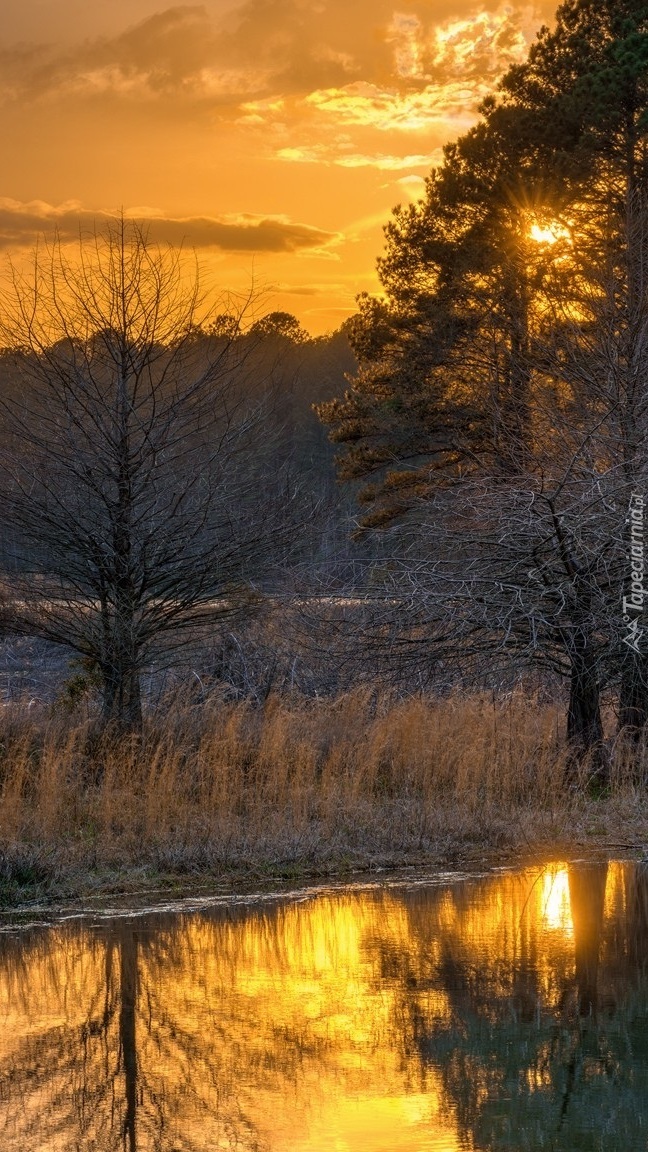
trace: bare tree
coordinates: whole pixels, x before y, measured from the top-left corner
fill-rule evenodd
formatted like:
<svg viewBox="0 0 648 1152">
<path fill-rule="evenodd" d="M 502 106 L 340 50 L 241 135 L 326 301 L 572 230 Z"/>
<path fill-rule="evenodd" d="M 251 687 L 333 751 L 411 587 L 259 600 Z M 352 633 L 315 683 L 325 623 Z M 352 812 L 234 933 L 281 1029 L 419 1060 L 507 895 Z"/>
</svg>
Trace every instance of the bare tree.
<svg viewBox="0 0 648 1152">
<path fill-rule="evenodd" d="M 91 238 L 83 238 L 71 258 L 58 242 L 37 254 L 29 277 L 15 270 L 3 303 L 3 337 L 12 350 L 21 385 L 2 401 L 7 424 L 3 452 L 2 512 L 12 526 L 16 563 L 16 590 L 24 628 L 73 648 L 90 661 L 100 677 L 104 722 L 135 728 L 141 723 L 141 670 L 156 657 L 174 650 L 196 628 L 239 609 L 250 595 L 250 578 L 267 554 L 273 527 L 259 494 L 271 465 L 262 450 L 264 402 L 257 387 L 254 404 L 245 398 L 244 345 L 232 334 L 200 340 L 205 309 L 196 273 L 177 250 L 154 248 L 139 225 L 121 219 Z"/>
</svg>

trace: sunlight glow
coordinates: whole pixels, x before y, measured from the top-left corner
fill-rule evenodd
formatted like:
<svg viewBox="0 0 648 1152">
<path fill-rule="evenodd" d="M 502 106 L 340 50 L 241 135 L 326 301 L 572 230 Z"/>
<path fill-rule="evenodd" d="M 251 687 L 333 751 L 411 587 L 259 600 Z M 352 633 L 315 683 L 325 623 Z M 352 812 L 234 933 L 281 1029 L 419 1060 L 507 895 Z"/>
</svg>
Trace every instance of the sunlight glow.
<svg viewBox="0 0 648 1152">
<path fill-rule="evenodd" d="M 303 102 L 305 106 L 327 116 L 334 123 L 361 128 L 371 128 L 384 132 L 429 132 L 431 125 L 453 125 L 457 127 L 469 127 L 474 121 L 476 104 L 488 94 L 488 85 L 482 82 L 467 83 L 460 81 L 446 83 L 442 86 L 429 84 L 419 90 L 401 92 L 395 88 L 384 88 L 375 84 L 358 81 L 339 88 L 318 89 L 310 93 Z"/>
<path fill-rule="evenodd" d="M 540 244 L 546 244 L 553 245 L 559 240 L 569 238 L 569 231 L 556 222 L 542 224 L 534 223 L 531 227 L 529 232 L 530 238 Z"/>
<path fill-rule="evenodd" d="M 573 925 L 571 911 L 568 874 L 567 867 L 556 870 L 547 870 L 543 876 L 542 897 L 542 915 L 544 923 L 548 928 L 560 931 L 569 936 L 573 935 Z"/>
<path fill-rule="evenodd" d="M 512 19 L 512 9 L 504 5 L 496 12 L 482 12 L 464 19 L 450 19 L 444 24 L 434 29 L 432 47 L 434 65 L 450 74 L 460 69 L 472 73 L 478 60 L 480 71 L 490 74 L 500 74 L 509 64 L 523 60 L 528 49 L 528 32 L 525 26 L 524 12 L 520 12 L 517 19 Z"/>
</svg>

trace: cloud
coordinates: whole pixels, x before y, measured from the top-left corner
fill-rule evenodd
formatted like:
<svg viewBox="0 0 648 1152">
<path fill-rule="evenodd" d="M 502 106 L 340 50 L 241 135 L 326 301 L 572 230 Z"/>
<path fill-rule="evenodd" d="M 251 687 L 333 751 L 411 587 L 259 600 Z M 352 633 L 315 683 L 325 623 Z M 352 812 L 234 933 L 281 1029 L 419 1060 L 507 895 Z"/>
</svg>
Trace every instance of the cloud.
<svg viewBox="0 0 648 1152">
<path fill-rule="evenodd" d="M 153 242 L 199 248 L 213 248 L 228 252 L 245 252 L 296 253 L 304 250 L 316 254 L 328 255 L 330 246 L 339 239 L 339 235 L 309 225 L 293 222 L 285 217 L 259 216 L 248 214 L 218 218 L 205 216 L 174 218 L 147 210 L 129 210 L 125 215 L 144 224 Z M 80 236 L 98 231 L 115 219 L 115 215 L 103 210 L 92 212 L 75 201 L 55 207 L 38 200 L 25 204 L 13 200 L 0 198 L 0 248 L 31 246 L 42 235 L 57 235 L 63 243 L 77 242 Z"/>
<path fill-rule="evenodd" d="M 450 136 L 473 125 L 480 102 L 495 88 L 498 78 L 508 65 L 525 57 L 537 17 L 534 9 L 499 4 L 490 10 L 475 11 L 458 20 L 456 13 L 437 20 L 430 4 L 419 0 L 401 0 L 396 11 L 381 0 L 370 5 L 366 0 L 339 21 L 359 66 L 357 75 L 347 76 L 342 83 L 324 86 L 314 84 L 315 72 L 310 74 L 311 84 L 291 93 L 287 75 L 276 74 L 273 95 L 244 104 L 241 124 L 266 135 L 260 149 L 271 148 L 275 134 L 274 156 L 285 161 L 383 169 L 430 165 L 421 147 L 408 149 L 411 159 L 400 155 L 399 145 L 377 146 L 366 138 L 369 133 L 425 136 L 431 153 Z M 364 47 L 355 42 L 355 21 L 359 8 L 364 12 Z M 323 0 L 318 9 L 330 11 L 338 0 Z M 308 57 L 307 47 L 301 69 L 304 78 Z M 339 134 L 346 133 L 346 142 L 338 147 Z M 360 132 L 366 136 L 361 144 L 357 138 Z"/>
<path fill-rule="evenodd" d="M 380 170 L 400 170 L 420 167 L 428 169 L 432 162 L 431 154 L 412 154 L 401 156 L 381 153 L 375 154 L 367 154 L 345 151 L 336 151 L 334 147 L 324 144 L 307 146 L 280 148 L 276 154 L 277 158 L 284 161 L 298 163 L 317 163 L 349 168 L 371 167 Z"/>
<path fill-rule="evenodd" d="M 490 91 L 490 85 L 480 82 L 468 85 L 458 81 L 442 86 L 428 85 L 419 91 L 401 93 L 396 89 L 383 89 L 365 82 L 354 83 L 343 88 L 316 91 L 307 96 L 307 104 L 326 114 L 338 123 L 346 126 L 371 127 L 380 131 L 419 132 L 429 130 L 433 125 L 451 120 L 457 125 L 468 124 L 474 119 L 476 106 Z"/>
<path fill-rule="evenodd" d="M 224 54 L 216 26 L 203 6 L 176 6 L 151 16 L 114 37 L 99 37 L 63 50 L 50 46 L 21 45 L 0 52 L 0 97 L 5 100 L 85 98 L 112 97 L 122 101 L 144 100 L 155 102 L 180 98 L 185 102 L 234 103 L 265 90 L 269 77 L 251 61 L 237 66 Z"/>
<path fill-rule="evenodd" d="M 398 178 L 395 182 L 396 184 L 406 186 L 411 185 L 424 186 L 426 182 L 424 178 L 416 174 L 409 174 Z"/>
<path fill-rule="evenodd" d="M 192 217 L 176 219 L 154 219 L 150 221 L 151 236 L 155 240 L 176 244 L 182 243 L 199 248 L 214 247 L 224 251 L 251 252 L 295 253 L 301 250 L 322 251 L 339 239 L 339 235 L 309 225 L 293 222 L 284 217 L 262 216 L 250 214 L 224 218 Z"/>
<path fill-rule="evenodd" d="M 355 297 L 346 284 L 331 281 L 300 284 L 292 284 L 285 282 L 270 282 L 266 285 L 268 293 L 280 293 L 284 295 L 299 296 L 319 296 L 334 293 L 348 296 L 351 300 Z"/>
<path fill-rule="evenodd" d="M 396 179 L 395 183 L 400 186 L 414 198 L 422 197 L 425 191 L 426 183 L 423 178 L 415 174 L 410 174 Z"/>
<path fill-rule="evenodd" d="M 48 98 L 158 102 L 202 105 L 234 114 L 243 102 L 282 96 L 300 99 L 323 93 L 348 91 L 355 83 L 373 86 L 376 92 L 396 90 L 403 99 L 459 82 L 471 89 L 473 105 L 508 64 L 523 57 L 548 0 L 539 0 L 540 10 L 530 5 L 518 7 L 490 0 L 458 20 L 456 0 L 384 0 L 283 0 L 244 0 L 218 19 L 203 5 L 178 5 L 164 9 L 112 37 L 100 36 L 67 48 L 23 44 L 0 52 L 0 97 L 6 101 Z"/>
<path fill-rule="evenodd" d="M 444 83 L 458 72 L 494 80 L 508 64 L 523 57 L 538 26 L 553 15 L 554 0 L 539 0 L 535 3 L 493 0 L 458 5 L 456 0 L 356 0 L 352 5 L 346 0 L 247 0 L 230 12 L 223 42 L 229 59 L 243 63 L 253 60 L 271 75 L 274 89 L 295 94 L 343 86 L 359 79 L 378 85 Z"/>
</svg>

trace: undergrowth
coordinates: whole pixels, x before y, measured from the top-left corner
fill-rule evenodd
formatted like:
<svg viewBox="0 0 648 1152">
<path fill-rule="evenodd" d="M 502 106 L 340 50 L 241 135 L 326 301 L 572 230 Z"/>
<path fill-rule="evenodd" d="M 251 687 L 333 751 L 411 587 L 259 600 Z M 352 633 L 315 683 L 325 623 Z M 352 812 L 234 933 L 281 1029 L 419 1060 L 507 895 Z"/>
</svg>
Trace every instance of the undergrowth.
<svg viewBox="0 0 648 1152">
<path fill-rule="evenodd" d="M 612 756 L 611 782 L 605 797 L 592 798 L 586 762 L 576 778 L 566 773 L 567 753 L 562 733 L 562 709 L 519 692 L 499 699 L 486 694 L 444 699 L 379 697 L 364 688 L 330 701 L 296 696 L 270 697 L 263 707 L 213 698 L 197 704 L 177 698 L 147 717 L 142 735 L 96 737 L 89 722 L 79 724 L 68 714 L 12 705 L 0 712 L 0 901 L 11 901 L 19 888 L 43 891 L 70 878 L 141 869 L 171 873 L 211 873 L 237 869 L 260 874 L 290 875 L 309 870 L 398 865 L 420 859 L 448 859 L 495 848 L 528 849 L 584 843 L 640 844 L 647 824 L 643 787 L 620 751 Z"/>
</svg>

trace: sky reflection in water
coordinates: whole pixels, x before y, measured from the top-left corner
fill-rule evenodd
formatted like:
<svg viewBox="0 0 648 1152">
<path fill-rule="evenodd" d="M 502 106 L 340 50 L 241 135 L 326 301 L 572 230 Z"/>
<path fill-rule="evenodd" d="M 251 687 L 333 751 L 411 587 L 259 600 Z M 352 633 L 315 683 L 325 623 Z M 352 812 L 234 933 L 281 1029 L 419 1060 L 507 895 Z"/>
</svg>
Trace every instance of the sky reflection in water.
<svg viewBox="0 0 648 1152">
<path fill-rule="evenodd" d="M 648 1118 L 648 869 L 631 863 L 561 865 L 439 884 L 341 889 L 253 905 L 225 904 L 189 913 L 68 922 L 4 934 L 0 939 L 0 1142 L 1 1149 L 192 1152 L 227 1148 L 247 1152 L 456 1152 L 461 1149 L 645 1149 Z"/>
</svg>

